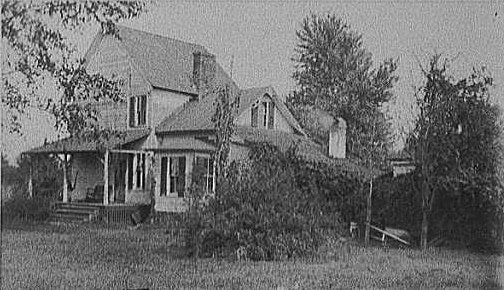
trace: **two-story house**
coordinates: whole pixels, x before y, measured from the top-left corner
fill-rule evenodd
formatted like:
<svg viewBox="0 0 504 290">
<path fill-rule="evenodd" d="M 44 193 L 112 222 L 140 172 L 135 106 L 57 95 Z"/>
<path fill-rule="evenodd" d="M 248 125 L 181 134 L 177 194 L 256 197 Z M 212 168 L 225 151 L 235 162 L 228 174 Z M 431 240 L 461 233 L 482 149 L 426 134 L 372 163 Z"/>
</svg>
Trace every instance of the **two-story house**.
<svg viewBox="0 0 504 290">
<path fill-rule="evenodd" d="M 361 170 L 353 163 L 345 161 L 345 123 L 341 120 L 334 127 L 333 149 L 325 150 L 310 140 L 286 106 L 271 87 L 240 89 L 216 61 L 215 57 L 205 47 L 117 25 L 118 35 L 98 33 L 85 56 L 87 70 L 92 73 L 98 72 L 105 76 L 118 76 L 125 80 L 126 99 L 121 102 L 105 101 L 94 103 L 99 113 L 98 123 L 102 127 L 122 132 L 121 137 L 112 137 L 99 146 L 96 140 L 79 138 L 69 138 L 31 150 L 27 154 L 59 154 L 67 162 L 70 174 L 65 174 L 65 180 L 76 180 L 70 190 L 66 184 L 63 188 L 63 202 L 97 202 L 105 206 L 148 204 L 154 199 L 156 212 L 179 212 L 185 209 L 184 197 L 188 187 L 192 184 L 195 166 L 203 167 L 206 172 L 202 181 L 209 192 L 213 190 L 214 180 L 212 154 L 215 150 L 214 123 L 210 120 L 215 111 L 216 94 L 202 92 L 203 83 L 211 82 L 219 86 L 228 86 L 236 97 L 237 108 L 235 118 L 236 129 L 231 141 L 230 160 L 247 158 L 248 147 L 251 142 L 269 142 L 284 150 L 296 144 L 299 153 L 311 159 L 325 161 L 330 160 L 329 155 L 340 158 L 334 162 L 347 163 L 348 170 Z M 151 197 L 151 180 L 155 180 L 154 197 Z"/>
</svg>

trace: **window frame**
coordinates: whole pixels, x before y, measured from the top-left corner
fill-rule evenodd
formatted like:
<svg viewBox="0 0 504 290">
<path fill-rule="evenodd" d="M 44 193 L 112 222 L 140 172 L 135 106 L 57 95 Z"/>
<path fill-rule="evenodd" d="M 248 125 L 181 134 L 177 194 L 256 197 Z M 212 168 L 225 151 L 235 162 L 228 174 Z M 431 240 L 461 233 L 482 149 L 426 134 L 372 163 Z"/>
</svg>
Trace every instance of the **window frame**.
<svg viewBox="0 0 504 290">
<path fill-rule="evenodd" d="M 264 109 L 262 116 L 262 126 L 263 128 L 267 128 L 268 123 L 269 109 L 269 100 L 263 100 L 262 102 L 261 100 L 261 104 L 263 111 Z"/>
<path fill-rule="evenodd" d="M 148 112 L 148 93 L 142 94 L 129 97 L 128 102 L 128 124 L 129 128 L 134 128 L 143 127 L 147 126 Z"/>
<path fill-rule="evenodd" d="M 171 197 L 184 198 L 186 193 L 187 187 L 187 180 L 188 170 L 187 161 L 189 157 L 183 154 L 167 154 L 160 156 L 160 188 L 159 195 L 162 197 Z M 183 179 L 184 177 L 184 191 L 180 194 L 177 190 L 177 184 L 174 185 L 174 191 L 172 191 L 172 186 L 171 182 L 172 174 L 171 169 L 172 163 L 171 158 L 184 158 L 185 163 L 184 166 Z M 162 183 L 163 178 L 162 173 L 163 175 L 163 158 L 166 158 L 166 164 L 165 187 L 167 188 L 163 188 L 163 181 Z M 175 175 L 175 179 L 177 178 Z"/>
<path fill-rule="evenodd" d="M 198 153 L 199 154 L 195 154 L 195 166 L 197 163 L 197 158 L 202 158 L 207 160 L 206 163 L 206 171 L 204 175 L 205 183 L 205 189 L 206 193 L 211 194 L 215 193 L 215 175 L 214 164 L 213 164 L 215 161 L 214 157 L 210 154 L 206 154 Z M 193 167 L 193 171 L 194 173 L 194 169 Z M 194 182 L 195 180 L 191 181 Z"/>
<path fill-rule="evenodd" d="M 259 115 L 259 107 L 256 103 L 252 105 L 251 110 L 251 127 L 255 128 L 259 127 L 258 126 L 259 119 L 258 121 Z"/>
<path fill-rule="evenodd" d="M 275 127 L 275 103 L 272 101 L 271 100 L 268 104 L 268 115 L 267 120 L 268 118 L 267 124 L 267 128 L 270 129 L 274 129 Z"/>
<path fill-rule="evenodd" d="M 127 159 L 127 178 L 126 176 L 127 181 L 126 188 L 129 190 L 146 190 L 146 177 L 147 171 L 148 153 L 144 152 L 139 152 L 137 153 L 129 153 Z M 140 158 L 140 163 L 138 162 Z"/>
</svg>

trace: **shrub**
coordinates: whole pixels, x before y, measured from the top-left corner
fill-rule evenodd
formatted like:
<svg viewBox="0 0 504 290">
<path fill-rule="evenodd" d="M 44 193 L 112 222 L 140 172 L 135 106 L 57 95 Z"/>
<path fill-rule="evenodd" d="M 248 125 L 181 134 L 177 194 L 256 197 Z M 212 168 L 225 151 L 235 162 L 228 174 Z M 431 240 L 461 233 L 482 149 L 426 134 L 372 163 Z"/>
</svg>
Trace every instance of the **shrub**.
<svg viewBox="0 0 504 290">
<path fill-rule="evenodd" d="M 504 227 L 502 211 L 503 206 L 498 206 L 500 201 L 490 202 L 485 196 L 484 191 L 473 189 L 471 193 L 467 188 L 460 187 L 460 192 L 456 194 L 448 190 L 441 190 L 434 201 L 431 215 L 429 219 L 429 241 L 438 238 L 448 246 L 466 247 L 477 251 L 494 252 L 503 251 L 503 231 Z M 379 223 L 383 221 L 389 226 L 408 230 L 415 240 L 419 240 L 420 236 L 421 214 L 421 196 L 412 188 L 414 173 L 378 180 L 375 193 L 373 197 L 373 220 Z M 493 190 L 503 190 L 499 188 L 489 188 Z"/>
<path fill-rule="evenodd" d="M 189 230 L 188 246 L 191 254 L 197 256 L 227 255 L 231 253 L 236 253 L 243 258 L 255 260 L 280 260 L 288 258 L 307 256 L 316 254 L 320 245 L 324 244 L 328 233 L 339 235 L 343 234 L 344 230 L 336 202 L 344 197 L 336 194 L 335 188 L 350 188 L 335 178 L 329 178 L 306 164 L 292 156 L 289 152 L 283 153 L 268 144 L 259 144 L 252 147 L 250 155 L 251 162 L 241 163 L 232 163 L 228 170 L 228 175 L 219 181 L 215 197 L 205 200 L 201 190 L 193 189 L 190 195 L 189 209 L 186 213 L 186 224 Z M 310 180 L 315 180 L 320 183 L 306 183 Z M 347 196 L 354 193 L 348 190 Z"/>
<path fill-rule="evenodd" d="M 49 217 L 54 199 L 50 197 L 41 196 L 37 196 L 30 198 L 25 195 L 21 194 L 14 194 L 10 199 L 2 203 L 2 222 L 10 222 L 18 220 L 27 221 L 41 221 L 45 220 Z"/>
</svg>

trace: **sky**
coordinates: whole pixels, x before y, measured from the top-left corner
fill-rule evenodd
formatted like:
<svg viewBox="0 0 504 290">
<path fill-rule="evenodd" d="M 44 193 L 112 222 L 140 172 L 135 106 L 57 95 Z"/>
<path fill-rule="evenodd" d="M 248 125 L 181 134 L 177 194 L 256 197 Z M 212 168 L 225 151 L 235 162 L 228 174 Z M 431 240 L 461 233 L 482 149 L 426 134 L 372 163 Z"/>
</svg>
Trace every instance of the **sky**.
<svg viewBox="0 0 504 290">
<path fill-rule="evenodd" d="M 343 19 L 356 31 L 363 35 L 363 45 L 372 54 L 376 67 L 387 58 L 397 59 L 399 63 L 397 73 L 399 80 L 394 89 L 395 99 L 387 106 L 388 113 L 393 119 L 393 129 L 397 131 L 412 122 L 413 86 L 422 82 L 418 63 L 426 65 L 430 54 L 439 53 L 451 60 L 450 73 L 457 78 L 467 77 L 475 67 L 485 66 L 494 78 L 494 87 L 491 92 L 493 101 L 504 107 L 504 0 L 475 1 L 430 0 L 364 1 L 301 1 L 297 0 L 283 1 L 222 1 L 155 1 L 145 14 L 136 19 L 124 21 L 123 25 L 178 39 L 203 45 L 216 56 L 219 63 L 233 78 L 241 88 L 272 85 L 279 95 L 286 95 L 296 88 L 291 76 L 294 71 L 293 55 L 296 44 L 296 32 L 304 18 L 312 13 L 332 13 Z M 52 131 L 50 120 L 34 112 L 25 121 L 23 136 L 2 133 L 2 151 L 12 160 L 22 151 L 42 144 L 45 138 L 53 140 L 62 136 Z M 83 54 L 89 46 L 98 29 L 95 25 L 73 35 L 68 39 L 78 47 L 78 53 Z"/>
</svg>

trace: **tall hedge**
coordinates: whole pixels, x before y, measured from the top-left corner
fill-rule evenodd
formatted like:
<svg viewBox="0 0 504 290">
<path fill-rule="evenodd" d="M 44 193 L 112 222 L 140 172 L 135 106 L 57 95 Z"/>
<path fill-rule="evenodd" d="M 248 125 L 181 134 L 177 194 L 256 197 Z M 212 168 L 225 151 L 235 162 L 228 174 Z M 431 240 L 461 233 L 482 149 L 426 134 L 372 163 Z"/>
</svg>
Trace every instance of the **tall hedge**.
<svg viewBox="0 0 504 290">
<path fill-rule="evenodd" d="M 342 220 L 340 212 L 352 212 L 352 202 L 355 198 L 356 181 L 342 174 L 338 174 L 328 165 L 322 165 L 307 162 L 293 154 L 293 150 L 284 153 L 267 144 L 255 144 L 250 152 L 250 162 L 232 163 L 229 168 L 227 178 L 220 181 L 214 198 L 207 199 L 203 198 L 200 202 L 191 202 L 191 207 L 187 213 L 190 236 L 190 245 L 192 254 L 200 256 L 211 256 L 217 254 L 236 254 L 252 260 L 280 260 L 289 258 L 313 255 L 326 240 L 328 234 L 338 236 L 346 234 L 346 226 Z M 194 192 L 195 198 L 203 196 Z"/>
</svg>

